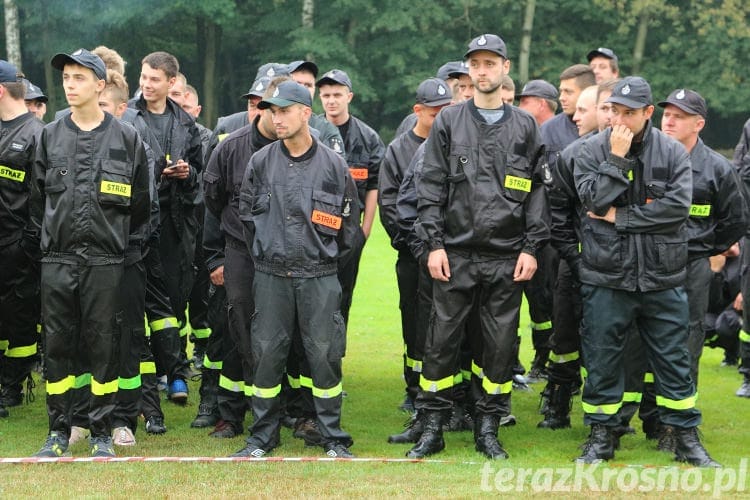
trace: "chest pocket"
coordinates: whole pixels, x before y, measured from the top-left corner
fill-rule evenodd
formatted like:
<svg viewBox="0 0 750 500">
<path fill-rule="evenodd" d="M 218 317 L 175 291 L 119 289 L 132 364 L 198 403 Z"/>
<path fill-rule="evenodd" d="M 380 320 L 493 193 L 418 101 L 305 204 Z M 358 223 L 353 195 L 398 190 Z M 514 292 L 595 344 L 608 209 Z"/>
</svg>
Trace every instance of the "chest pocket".
<svg viewBox="0 0 750 500">
<path fill-rule="evenodd" d="M 25 191 L 27 186 L 30 181 L 30 172 L 26 172 L 26 166 L 29 162 L 28 154 L 24 145 L 13 143 L 3 154 L 0 160 L 0 185 L 8 188 L 13 191 Z"/>
<path fill-rule="evenodd" d="M 690 217 L 701 218 L 709 217 L 711 215 L 712 211 L 711 199 L 713 198 L 712 194 L 706 189 L 694 186 L 693 189 L 692 200 L 690 210 Z"/>
<path fill-rule="evenodd" d="M 111 205 L 121 207 L 129 207 L 131 202 L 132 188 L 132 173 L 128 162 L 109 159 L 104 159 L 101 165 L 101 177 L 96 187 L 98 194 L 99 202 L 104 205 Z"/>
<path fill-rule="evenodd" d="M 531 167 L 525 153 L 525 145 L 520 145 L 506 155 L 507 161 L 505 161 L 505 175 L 503 181 L 503 190 L 506 198 L 520 203 L 524 202 L 530 193 L 532 188 L 531 171 Z"/>
<path fill-rule="evenodd" d="M 342 197 L 334 194 L 319 190 L 314 190 L 312 194 L 312 206 L 311 221 L 318 232 L 325 235 L 336 236 L 341 228 L 343 221 L 341 206 Z"/>
</svg>

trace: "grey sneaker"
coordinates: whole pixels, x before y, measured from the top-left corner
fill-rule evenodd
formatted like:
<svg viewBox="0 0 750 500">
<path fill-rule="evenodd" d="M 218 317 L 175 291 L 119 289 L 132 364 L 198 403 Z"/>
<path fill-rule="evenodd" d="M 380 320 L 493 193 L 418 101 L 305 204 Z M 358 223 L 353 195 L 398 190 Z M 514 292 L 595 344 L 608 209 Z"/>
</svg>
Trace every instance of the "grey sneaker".
<svg viewBox="0 0 750 500">
<path fill-rule="evenodd" d="M 32 456 L 34 457 L 45 458 L 54 458 L 64 456 L 70 456 L 70 454 L 67 450 L 69 444 L 67 436 L 61 433 L 55 432 L 51 432 L 40 450 Z"/>
<path fill-rule="evenodd" d="M 113 446 L 113 441 L 111 437 L 90 437 L 90 453 L 92 457 L 98 457 L 111 458 L 116 456 Z"/>
</svg>

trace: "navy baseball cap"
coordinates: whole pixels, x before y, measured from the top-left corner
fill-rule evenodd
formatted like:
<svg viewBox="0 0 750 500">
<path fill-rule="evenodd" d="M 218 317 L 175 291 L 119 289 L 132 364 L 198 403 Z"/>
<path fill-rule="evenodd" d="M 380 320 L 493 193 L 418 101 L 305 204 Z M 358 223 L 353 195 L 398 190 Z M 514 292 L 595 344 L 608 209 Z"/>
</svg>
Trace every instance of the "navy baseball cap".
<svg viewBox="0 0 750 500">
<path fill-rule="evenodd" d="M 706 102 L 700 94 L 692 90 L 686 89 L 678 89 L 670 93 L 666 100 L 658 103 L 658 106 L 665 107 L 668 105 L 673 105 L 685 112 L 692 115 L 700 115 L 703 119 L 707 118 L 707 107 Z"/>
<path fill-rule="evenodd" d="M 28 80 L 23 78 L 19 81 L 22 81 L 26 87 L 26 90 L 24 100 L 37 100 L 41 102 L 48 102 L 48 98 L 44 94 L 39 87 L 35 85 Z"/>
<path fill-rule="evenodd" d="M 455 78 L 459 74 L 467 72 L 465 65 L 464 67 L 463 61 L 451 61 L 442 65 L 438 70 L 436 74 L 436 77 L 442 80 L 446 80 L 450 78 Z"/>
<path fill-rule="evenodd" d="M 287 72 L 290 74 L 295 72 L 299 70 L 306 70 L 311 72 L 316 79 L 319 71 L 318 66 L 314 63 L 310 61 L 298 60 L 300 61 L 293 61 L 287 65 Z"/>
<path fill-rule="evenodd" d="M 106 80 L 106 68 L 104 63 L 101 58 L 85 49 L 81 48 L 70 54 L 59 53 L 54 56 L 51 61 L 51 66 L 63 72 L 65 64 L 77 64 L 92 70 L 99 80 Z"/>
<path fill-rule="evenodd" d="M 470 43 L 467 51 L 464 55 L 464 59 L 468 58 L 470 54 L 477 51 L 484 50 L 492 52 L 506 59 L 507 59 L 507 55 L 506 46 L 503 40 L 499 36 L 492 34 L 483 34 L 473 39 Z"/>
<path fill-rule="evenodd" d="M 342 70 L 336 69 L 332 69 L 324 74 L 316 83 L 317 87 L 328 84 L 341 85 L 347 86 L 352 91 L 352 84 L 350 79 L 346 72 Z"/>
<path fill-rule="evenodd" d="M 452 95 L 451 91 L 442 79 L 436 78 L 429 78 L 420 84 L 416 92 L 416 103 L 432 107 L 442 106 L 448 104 L 452 101 Z"/>
<path fill-rule="evenodd" d="M 312 107 L 312 99 L 309 91 L 303 86 L 293 81 L 285 81 L 279 84 L 271 97 L 263 99 L 258 105 L 258 109 L 266 109 L 274 105 L 281 107 L 287 107 L 296 104 L 301 104 L 308 107 Z"/>
<path fill-rule="evenodd" d="M 587 54 L 587 60 L 590 62 L 593 58 L 598 57 L 602 57 L 616 61 L 618 61 L 618 57 L 611 49 L 603 47 L 598 48 L 591 51 Z"/>
<path fill-rule="evenodd" d="M 6 83 L 15 82 L 19 81 L 18 75 L 18 71 L 15 65 L 9 62 L 4 60 L 0 60 L 0 83 Z"/>
<path fill-rule="evenodd" d="M 641 77 L 635 76 L 628 76 L 617 82 L 610 97 L 604 102 L 619 104 L 626 106 L 633 109 L 639 109 L 652 104 L 652 96 L 650 86 L 646 80 Z"/>
<path fill-rule="evenodd" d="M 271 79 L 267 77 L 262 77 L 253 82 L 251 87 L 246 94 L 242 94 L 241 98 L 245 99 L 249 99 L 251 96 L 262 97 L 267 88 L 271 81 Z"/>
<path fill-rule="evenodd" d="M 255 81 L 263 77 L 266 77 L 272 79 L 278 76 L 289 76 L 288 65 L 279 63 L 267 63 L 260 66 L 257 72 L 255 77 Z"/>
<path fill-rule="evenodd" d="M 532 80 L 526 83 L 520 93 L 516 95 L 516 98 L 527 97 L 537 97 L 552 100 L 557 100 L 559 96 L 557 88 L 553 85 L 545 80 L 538 79 L 536 80 Z"/>
</svg>

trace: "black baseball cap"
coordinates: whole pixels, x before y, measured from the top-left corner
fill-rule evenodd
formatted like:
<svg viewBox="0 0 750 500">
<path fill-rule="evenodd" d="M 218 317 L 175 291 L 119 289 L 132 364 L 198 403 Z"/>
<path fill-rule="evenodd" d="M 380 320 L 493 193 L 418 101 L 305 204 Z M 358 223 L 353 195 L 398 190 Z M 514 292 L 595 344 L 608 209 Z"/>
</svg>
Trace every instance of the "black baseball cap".
<svg viewBox="0 0 750 500">
<path fill-rule="evenodd" d="M 602 57 L 616 61 L 618 61 L 618 57 L 611 49 L 603 47 L 598 48 L 591 51 L 587 54 L 587 60 L 590 62 L 593 58 L 598 57 Z"/>
<path fill-rule="evenodd" d="M 611 103 L 621 104 L 633 109 L 639 109 L 652 104 L 652 96 L 650 86 L 646 80 L 638 76 L 628 76 L 617 82 L 610 97 L 604 102 Z"/>
<path fill-rule="evenodd" d="M 22 81 L 26 87 L 25 95 L 24 100 L 37 100 L 44 103 L 48 102 L 48 98 L 44 94 L 39 87 L 35 85 L 28 80 L 23 78 L 19 81 Z"/>
<path fill-rule="evenodd" d="M 106 68 L 104 63 L 101 58 L 85 49 L 81 48 L 70 54 L 59 53 L 54 56 L 51 61 L 51 65 L 58 70 L 63 71 L 65 64 L 77 64 L 92 70 L 98 79 L 102 80 L 106 80 Z"/>
<path fill-rule="evenodd" d="M 316 79 L 319 71 L 318 66 L 314 63 L 310 61 L 298 60 L 300 61 L 293 61 L 287 65 L 287 72 L 290 74 L 295 72 L 299 70 L 306 70 L 311 72 Z"/>
<path fill-rule="evenodd" d="M 436 74 L 436 77 L 444 81 L 450 78 L 455 78 L 459 74 L 465 71 L 465 67 L 462 61 L 451 61 L 442 65 L 438 70 Z"/>
<path fill-rule="evenodd" d="M 445 81 L 439 78 L 429 78 L 420 84 L 416 92 L 416 103 L 432 107 L 442 106 L 448 104 L 452 101 L 452 95 L 451 91 L 445 83 Z"/>
<path fill-rule="evenodd" d="M 258 109 L 266 109 L 274 105 L 281 107 L 287 107 L 296 104 L 301 104 L 308 107 L 312 107 L 312 99 L 309 91 L 303 86 L 294 81 L 284 81 L 279 84 L 271 97 L 263 99 L 258 105 Z"/>
<path fill-rule="evenodd" d="M 279 76 L 289 76 L 288 65 L 279 63 L 275 63 L 266 63 L 260 66 L 257 72 L 255 77 L 255 81 L 263 77 L 266 77 L 272 79 Z"/>
<path fill-rule="evenodd" d="M 483 34 L 473 39 L 470 43 L 467 51 L 464 55 L 464 59 L 468 58 L 471 53 L 482 50 L 490 51 L 506 59 L 507 57 L 506 46 L 504 42 L 499 36 L 492 34 Z"/>
<path fill-rule="evenodd" d="M 324 74 L 316 83 L 317 87 L 328 84 L 341 85 L 347 86 L 352 91 L 352 84 L 350 79 L 346 72 L 342 70 L 338 69 L 332 69 Z"/>
<path fill-rule="evenodd" d="M 663 108 L 669 105 L 673 105 L 679 108 L 688 114 L 699 115 L 703 118 L 707 118 L 707 107 L 705 99 L 697 92 L 687 89 L 678 89 L 670 93 L 666 100 L 658 103 L 658 106 Z"/>
<path fill-rule="evenodd" d="M 18 71 L 15 65 L 9 62 L 4 60 L 0 60 L 0 83 L 6 83 L 15 82 L 19 81 L 18 76 Z"/>
<path fill-rule="evenodd" d="M 249 99 L 251 96 L 262 97 L 268 86 L 271 81 L 271 79 L 267 77 L 262 77 L 253 82 L 251 87 L 246 94 L 242 94 L 241 98 L 245 99 Z"/>
<path fill-rule="evenodd" d="M 520 93 L 516 95 L 516 98 L 527 97 L 537 97 L 552 100 L 558 100 L 559 94 L 557 89 L 554 85 L 544 80 L 538 79 L 536 80 L 532 80 L 526 83 Z"/>
</svg>

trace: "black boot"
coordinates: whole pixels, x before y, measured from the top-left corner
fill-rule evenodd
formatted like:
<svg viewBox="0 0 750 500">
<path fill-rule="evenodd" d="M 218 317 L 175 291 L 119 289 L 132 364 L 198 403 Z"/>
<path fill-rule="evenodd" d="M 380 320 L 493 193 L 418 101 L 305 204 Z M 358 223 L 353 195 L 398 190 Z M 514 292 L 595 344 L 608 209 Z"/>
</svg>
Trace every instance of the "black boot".
<svg viewBox="0 0 750 500">
<path fill-rule="evenodd" d="M 613 459 L 616 442 L 615 437 L 611 428 L 602 424 L 592 424 L 591 431 L 589 437 L 582 447 L 583 453 L 575 461 L 579 463 L 585 463 L 589 464 L 598 463 L 604 460 Z"/>
<path fill-rule="evenodd" d="M 661 430 L 661 424 L 658 417 L 651 417 L 643 420 L 642 425 L 643 432 L 645 433 L 646 439 L 650 440 L 654 440 L 659 438 Z"/>
<path fill-rule="evenodd" d="M 419 439 L 414 447 L 406 453 L 407 458 L 413 458 L 420 459 L 439 452 L 445 448 L 442 429 L 444 417 L 442 411 L 425 411 L 424 416 L 424 429 Z"/>
<path fill-rule="evenodd" d="M 541 415 L 546 415 L 548 412 L 550 400 L 552 393 L 552 388 L 554 384 L 552 382 L 548 382 L 545 386 L 543 390 L 540 394 L 540 400 L 538 412 Z"/>
<path fill-rule="evenodd" d="M 199 391 L 200 395 L 200 400 L 198 412 L 195 418 L 191 424 L 191 428 L 202 428 L 213 427 L 220 419 L 218 404 L 218 383 L 220 371 L 215 369 L 207 369 L 202 369 L 201 382 Z"/>
<path fill-rule="evenodd" d="M 535 352 L 535 356 L 532 362 L 529 372 L 526 377 L 529 383 L 534 383 L 539 382 L 548 377 L 547 366 L 550 352 L 549 341 L 552 331 L 551 329 L 541 330 L 534 329 L 532 332 L 532 341 Z"/>
<path fill-rule="evenodd" d="M 676 447 L 675 460 L 682 462 L 686 462 L 694 466 L 701 467 L 713 467 L 717 468 L 722 466 L 711 458 L 701 442 L 698 434 L 697 427 L 689 428 L 675 428 Z"/>
<path fill-rule="evenodd" d="M 407 422 L 406 427 L 401 433 L 388 436 L 388 443 L 396 444 L 411 443 L 416 443 L 419 439 L 424 429 L 424 421 L 423 412 L 419 411 L 412 415 Z"/>
<path fill-rule="evenodd" d="M 570 412 L 572 404 L 571 384 L 553 384 L 550 382 L 547 387 L 549 388 L 549 400 L 544 420 L 540 422 L 537 426 L 539 428 L 558 429 L 570 427 Z"/>
<path fill-rule="evenodd" d="M 502 447 L 497 438 L 499 419 L 497 415 L 478 413 L 475 418 L 474 427 L 475 449 L 490 459 L 506 459 L 510 456 Z"/>
<path fill-rule="evenodd" d="M 659 440 L 657 446 L 657 450 L 670 453 L 672 454 L 676 453 L 676 432 L 674 427 L 669 425 L 661 425 L 659 432 Z"/>
<path fill-rule="evenodd" d="M 744 373 L 744 379 L 743 383 L 740 388 L 735 392 L 736 396 L 741 397 L 750 398 L 750 375 Z"/>
<path fill-rule="evenodd" d="M 443 426 L 443 432 L 457 432 L 472 429 L 472 426 L 467 426 L 466 419 L 467 414 L 462 404 L 458 403 L 454 403 L 450 413 L 450 416 L 448 420 Z"/>
</svg>

